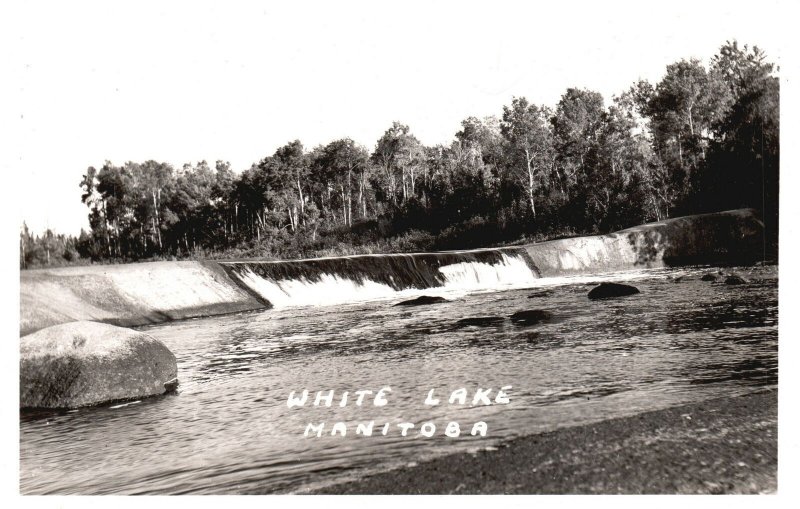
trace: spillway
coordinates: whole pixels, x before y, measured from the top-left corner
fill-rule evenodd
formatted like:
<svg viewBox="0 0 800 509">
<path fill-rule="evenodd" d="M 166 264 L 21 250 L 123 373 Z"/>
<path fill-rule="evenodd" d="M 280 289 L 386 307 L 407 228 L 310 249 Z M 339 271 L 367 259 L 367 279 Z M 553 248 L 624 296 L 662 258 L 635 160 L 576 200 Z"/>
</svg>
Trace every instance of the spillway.
<svg viewBox="0 0 800 509">
<path fill-rule="evenodd" d="M 219 261 L 156 262 L 114 265 L 102 265 L 21 271 L 20 282 L 20 330 L 21 336 L 51 325 L 80 320 L 94 320 L 128 327 L 186 318 L 277 307 L 337 304 L 400 297 L 424 292 L 429 294 L 497 290 L 535 286 L 537 279 L 690 264 L 747 264 L 764 258 L 763 225 L 754 210 L 744 209 L 671 219 L 643 225 L 605 235 L 578 237 L 505 248 L 426 253 L 347 256 L 284 261 L 241 260 Z"/>
<path fill-rule="evenodd" d="M 415 290 L 464 291 L 497 290 L 534 284 L 539 277 L 538 272 L 524 248 L 508 248 L 455 252 L 349 256 L 290 261 L 269 262 L 249 261 L 219 263 L 232 279 L 261 299 L 275 306 L 283 307 L 297 305 L 324 305 L 390 298 L 400 295 L 413 294 Z"/>
</svg>

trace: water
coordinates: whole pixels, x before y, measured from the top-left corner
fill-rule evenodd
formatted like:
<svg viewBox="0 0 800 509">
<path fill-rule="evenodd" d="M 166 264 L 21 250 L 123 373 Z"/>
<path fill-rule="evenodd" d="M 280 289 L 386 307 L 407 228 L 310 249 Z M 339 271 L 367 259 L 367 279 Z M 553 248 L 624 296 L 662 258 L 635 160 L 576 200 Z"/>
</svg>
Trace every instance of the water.
<svg viewBox="0 0 800 509">
<path fill-rule="evenodd" d="M 495 446 L 513 437 L 721 396 L 743 394 L 777 382 L 777 267 L 735 269 L 751 283 L 737 286 L 699 281 L 699 276 L 716 268 L 662 269 L 594 277 L 545 279 L 522 285 L 535 287 L 483 293 L 449 292 L 452 302 L 413 308 L 391 306 L 399 299 L 331 306 L 288 308 L 164 324 L 143 329 L 166 343 L 177 356 L 181 386 L 178 393 L 130 404 L 24 416 L 21 421 L 21 491 L 26 494 L 243 493 L 299 492 L 448 453 Z M 287 408 L 286 400 L 291 390 L 376 391 L 390 385 L 387 406 L 340 406 Z M 511 385 L 509 405 L 422 405 L 428 390 L 435 389 L 442 400 L 455 388 L 494 388 Z M 594 281 L 627 279 L 642 291 L 641 295 L 605 301 L 589 301 L 586 296 Z M 545 309 L 555 316 L 550 322 L 530 327 L 513 325 L 507 315 L 526 309 Z M 348 436 L 302 437 L 306 424 L 348 422 Z M 355 436 L 355 423 L 374 421 L 377 429 L 388 421 L 394 427 L 386 436 Z M 479 316 L 507 317 L 497 326 L 457 327 L 456 320 Z M 440 434 L 448 421 L 458 421 L 463 433 L 457 440 Z M 488 423 L 487 437 L 470 437 L 469 431 L 476 420 Z M 420 424 L 433 421 L 438 429 L 432 438 L 416 436 Z M 416 423 L 408 437 L 401 437 L 398 422 Z"/>
<path fill-rule="evenodd" d="M 387 299 L 416 295 L 423 289 L 430 295 L 461 294 L 471 291 L 493 291 L 537 285 L 538 270 L 524 248 L 509 248 L 429 253 L 361 255 L 292 261 L 259 262 L 255 261 L 219 262 L 230 277 L 272 306 L 279 308 L 302 305 L 330 305 Z"/>
</svg>

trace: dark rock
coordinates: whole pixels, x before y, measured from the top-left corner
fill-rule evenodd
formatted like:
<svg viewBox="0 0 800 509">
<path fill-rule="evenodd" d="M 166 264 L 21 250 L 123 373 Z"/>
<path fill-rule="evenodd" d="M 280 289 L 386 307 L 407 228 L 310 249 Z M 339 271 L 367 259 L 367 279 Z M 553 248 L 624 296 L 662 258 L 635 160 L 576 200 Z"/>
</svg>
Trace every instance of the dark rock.
<svg viewBox="0 0 800 509">
<path fill-rule="evenodd" d="M 604 282 L 592 289 L 588 294 L 588 298 L 593 300 L 611 298 L 631 295 L 641 293 L 638 289 L 629 285 L 614 283 L 608 283 Z"/>
<path fill-rule="evenodd" d="M 116 326 L 86 321 L 79 321 L 46 328 L 20 339 L 20 408 L 73 408 L 98 404 L 111 401 L 139 398 L 166 393 L 177 388 L 177 369 L 176 358 L 164 344 L 144 333 Z"/>
<path fill-rule="evenodd" d="M 513 324 L 525 326 L 534 325 L 549 320 L 552 318 L 552 313 L 544 310 L 527 310 L 514 313 L 510 317 Z"/>
<path fill-rule="evenodd" d="M 528 296 L 527 298 L 531 299 L 532 298 L 536 298 L 545 297 L 553 294 L 553 290 L 543 290 L 534 293 Z"/>
<path fill-rule="evenodd" d="M 725 280 L 725 284 L 732 285 L 744 284 L 748 281 L 737 275 L 733 274 L 728 276 Z"/>
<path fill-rule="evenodd" d="M 717 281 L 717 276 L 714 274 L 709 273 L 702 276 L 701 279 L 703 281 L 713 281 L 711 282 Z"/>
<path fill-rule="evenodd" d="M 461 319 L 456 322 L 456 326 L 461 327 L 473 326 L 482 327 L 486 327 L 500 325 L 505 321 L 504 317 L 486 316 L 482 317 L 473 317 Z"/>
<path fill-rule="evenodd" d="M 164 383 L 164 386 L 165 392 L 173 392 L 177 390 L 179 384 L 178 381 L 177 377 L 174 378 Z"/>
<path fill-rule="evenodd" d="M 448 302 L 448 300 L 442 297 L 434 296 L 420 296 L 420 297 L 413 299 L 400 302 L 394 305 L 397 306 L 413 306 L 426 305 L 444 302 Z"/>
</svg>

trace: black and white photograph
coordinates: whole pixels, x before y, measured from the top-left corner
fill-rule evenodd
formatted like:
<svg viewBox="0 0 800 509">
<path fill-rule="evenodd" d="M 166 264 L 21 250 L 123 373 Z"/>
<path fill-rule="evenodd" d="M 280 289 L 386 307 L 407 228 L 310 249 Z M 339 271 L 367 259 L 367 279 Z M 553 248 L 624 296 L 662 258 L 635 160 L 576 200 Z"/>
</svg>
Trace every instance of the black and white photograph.
<svg viewBox="0 0 800 509">
<path fill-rule="evenodd" d="M 784 296 L 796 280 L 781 273 L 781 330 L 779 342 L 779 264 L 792 265 L 793 216 L 778 213 L 794 199 L 781 172 L 781 118 L 794 125 L 797 103 L 780 95 L 794 82 L 791 2 L 677 1 L 659 3 L 475 1 L 20 2 L 3 16 L 7 155 L 8 241 L 18 238 L 18 273 L 7 271 L 3 478 L 18 502 L 47 506 L 82 504 L 70 495 L 267 495 L 266 501 L 370 501 L 352 495 L 758 495 L 751 503 L 774 503 L 795 490 L 789 469 L 798 447 L 794 416 L 791 302 Z M 528 506 L 546 498 L 503 498 Z M 589 505 L 608 497 L 568 497 Z"/>
</svg>

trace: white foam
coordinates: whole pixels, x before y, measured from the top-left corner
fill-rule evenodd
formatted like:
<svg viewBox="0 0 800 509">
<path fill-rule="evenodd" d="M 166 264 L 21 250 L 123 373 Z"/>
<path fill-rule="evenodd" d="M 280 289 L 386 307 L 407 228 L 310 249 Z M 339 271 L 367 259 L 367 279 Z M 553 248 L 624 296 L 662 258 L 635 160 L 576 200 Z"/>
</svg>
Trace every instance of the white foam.
<svg viewBox="0 0 800 509">
<path fill-rule="evenodd" d="M 315 281 L 304 278 L 274 281 L 263 278 L 248 268 L 244 269 L 238 276 L 242 282 L 276 307 L 330 305 L 417 296 L 421 294 L 439 296 L 452 296 L 479 291 L 490 291 L 514 288 L 523 288 L 535 285 L 537 277 L 522 257 L 503 253 L 499 262 L 494 264 L 475 262 L 462 262 L 443 266 L 438 269 L 444 277 L 444 286 L 422 289 L 410 289 L 399 291 L 385 284 L 366 279 L 360 282 L 335 274 L 324 273 Z"/>
<path fill-rule="evenodd" d="M 462 262 L 443 266 L 438 269 L 446 278 L 445 287 L 451 290 L 464 290 L 468 291 L 483 290 L 495 290 L 535 285 L 538 278 L 530 268 L 521 256 L 509 256 L 503 253 L 500 263 L 492 264 L 473 262 Z"/>
<path fill-rule="evenodd" d="M 369 280 L 365 280 L 361 283 L 345 278 L 330 274 L 322 274 L 318 281 L 311 281 L 305 278 L 276 281 L 266 280 L 248 268 L 238 276 L 249 287 L 276 307 L 315 305 L 328 305 L 391 298 L 399 293 L 389 286 Z"/>
</svg>

